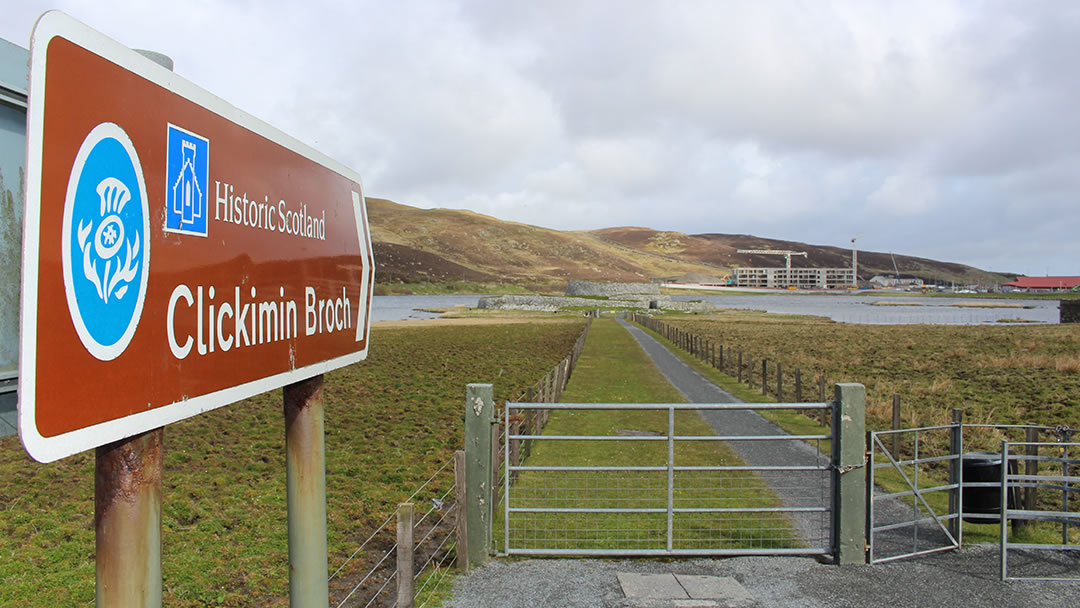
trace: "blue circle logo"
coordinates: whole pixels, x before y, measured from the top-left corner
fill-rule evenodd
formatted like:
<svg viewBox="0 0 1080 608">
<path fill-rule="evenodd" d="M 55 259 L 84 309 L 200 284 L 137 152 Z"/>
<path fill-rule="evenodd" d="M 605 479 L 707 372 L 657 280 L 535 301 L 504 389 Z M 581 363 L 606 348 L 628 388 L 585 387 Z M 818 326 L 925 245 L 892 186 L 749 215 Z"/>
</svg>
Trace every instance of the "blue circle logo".
<svg viewBox="0 0 1080 608">
<path fill-rule="evenodd" d="M 63 268 L 68 307 L 77 332 L 83 344 L 92 355 L 103 361 L 113 360 L 125 350 L 136 330 L 144 304 L 149 265 L 149 217 L 147 196 L 141 165 L 134 147 L 126 133 L 115 123 L 102 123 L 93 129 L 83 141 L 72 169 L 66 194 L 63 230 Z"/>
</svg>

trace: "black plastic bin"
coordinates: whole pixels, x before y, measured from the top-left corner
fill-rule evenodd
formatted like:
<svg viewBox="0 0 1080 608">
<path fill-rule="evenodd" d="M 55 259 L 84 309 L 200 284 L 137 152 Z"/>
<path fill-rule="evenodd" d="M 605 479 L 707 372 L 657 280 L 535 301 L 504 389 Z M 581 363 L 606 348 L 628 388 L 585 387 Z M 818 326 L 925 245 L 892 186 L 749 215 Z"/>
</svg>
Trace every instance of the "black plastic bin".
<svg viewBox="0 0 1080 608">
<path fill-rule="evenodd" d="M 1001 500 L 1001 454 L 990 452 L 965 453 L 962 458 L 963 486 L 962 508 L 963 520 L 969 523 L 986 524 L 1000 524 Z M 1009 496 L 1008 507 L 1012 509 L 1017 507 L 1014 490 Z M 970 487 L 969 484 L 991 482 L 997 485 L 993 487 Z M 1016 474 L 1016 461 L 1010 461 L 1009 466 L 1010 474 Z"/>
</svg>

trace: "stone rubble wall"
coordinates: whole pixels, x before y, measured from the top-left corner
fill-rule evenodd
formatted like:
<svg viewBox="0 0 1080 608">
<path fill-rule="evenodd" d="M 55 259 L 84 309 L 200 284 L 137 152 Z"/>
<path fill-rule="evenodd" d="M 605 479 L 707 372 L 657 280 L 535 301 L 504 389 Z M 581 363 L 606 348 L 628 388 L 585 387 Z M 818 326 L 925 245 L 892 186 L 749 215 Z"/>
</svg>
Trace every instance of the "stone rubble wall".
<svg viewBox="0 0 1080 608">
<path fill-rule="evenodd" d="M 622 283 L 576 280 L 569 282 L 566 292 L 566 296 L 600 296 L 623 299 L 628 296 L 632 297 L 644 295 L 653 296 L 660 296 L 659 285 L 654 283 Z"/>
<path fill-rule="evenodd" d="M 672 300 L 670 296 L 658 295 L 654 296 L 640 295 L 632 297 L 623 297 L 604 299 L 598 299 L 564 296 L 516 295 L 482 297 L 477 304 L 480 309 L 502 309 L 553 312 L 565 307 L 580 307 L 604 309 L 624 308 L 675 310 L 687 312 L 711 312 L 715 310 L 715 306 L 707 302 L 684 302 Z"/>
</svg>

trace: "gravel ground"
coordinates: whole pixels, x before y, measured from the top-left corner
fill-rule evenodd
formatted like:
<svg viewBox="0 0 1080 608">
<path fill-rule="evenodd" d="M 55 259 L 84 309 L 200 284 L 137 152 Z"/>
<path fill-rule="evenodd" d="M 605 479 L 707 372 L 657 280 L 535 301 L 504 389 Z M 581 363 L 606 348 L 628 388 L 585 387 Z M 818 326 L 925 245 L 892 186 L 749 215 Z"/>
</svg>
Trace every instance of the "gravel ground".
<svg viewBox="0 0 1080 608">
<path fill-rule="evenodd" d="M 892 607 L 957 606 L 1059 607 L 1080 605 L 1080 582 L 999 581 L 1000 555 L 998 545 L 982 545 L 872 566 L 833 566 L 827 560 L 797 557 L 740 557 L 723 559 L 639 560 L 549 559 L 497 560 L 456 579 L 453 599 L 445 605 L 458 608 L 491 607 L 605 607 L 628 608 L 642 605 L 624 597 L 616 572 L 689 574 L 733 577 L 755 598 L 758 606 L 809 607 L 857 607 L 887 604 Z M 731 403 L 739 401 L 705 379 L 645 333 L 624 323 L 664 374 L 693 403 Z M 801 442 L 731 442 L 743 459 L 750 463 L 817 462 L 816 450 Z M 1010 572 L 1063 574 L 1080 577 L 1080 555 L 1010 553 Z M 753 412 L 707 412 L 705 418 L 719 432 L 726 434 L 779 434 L 784 432 Z M 803 492 L 784 491 L 782 480 L 769 480 L 788 504 L 803 504 Z M 820 518 L 798 522 L 808 539 L 821 538 Z M 675 602 L 657 602 L 655 606 L 676 606 Z"/>
<path fill-rule="evenodd" d="M 515 608 L 554 607 L 565 608 L 629 607 L 635 605 L 624 597 L 615 574 L 619 572 L 692 574 L 734 577 L 757 601 L 756 606 L 835 608 L 887 605 L 891 608 L 941 606 L 1050 607 L 1080 606 L 1080 582 L 1000 581 L 998 575 L 999 552 L 996 545 L 982 545 L 956 551 L 874 566 L 835 566 L 804 557 L 742 557 L 725 559 L 663 560 L 546 560 L 496 561 L 457 579 L 449 608 Z M 1080 559 L 1057 556 L 1070 561 L 1073 574 L 1080 572 Z"/>
</svg>

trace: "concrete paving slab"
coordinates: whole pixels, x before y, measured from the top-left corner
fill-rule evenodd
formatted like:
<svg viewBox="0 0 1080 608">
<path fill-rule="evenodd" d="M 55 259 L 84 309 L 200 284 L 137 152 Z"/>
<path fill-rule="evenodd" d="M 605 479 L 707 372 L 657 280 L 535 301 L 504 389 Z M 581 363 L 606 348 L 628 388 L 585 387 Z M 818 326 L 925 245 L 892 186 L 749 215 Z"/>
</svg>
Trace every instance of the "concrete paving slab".
<svg viewBox="0 0 1080 608">
<path fill-rule="evenodd" d="M 727 577 L 675 574 L 676 578 L 691 599 L 724 600 L 728 602 L 739 602 L 751 604 L 756 600 L 734 577 Z"/>
<path fill-rule="evenodd" d="M 628 598 L 665 599 L 689 599 L 688 594 L 672 573 L 657 574 L 626 573 L 616 573 L 624 594 Z"/>
</svg>

